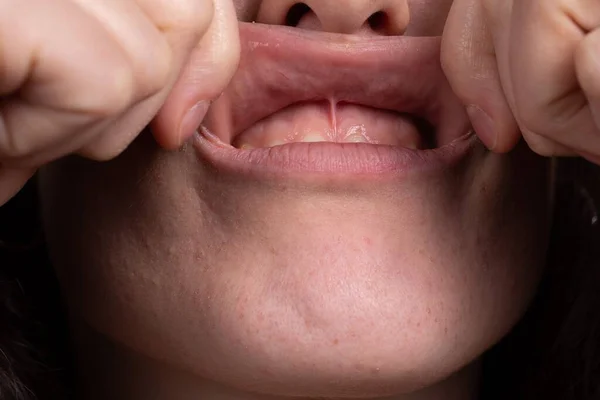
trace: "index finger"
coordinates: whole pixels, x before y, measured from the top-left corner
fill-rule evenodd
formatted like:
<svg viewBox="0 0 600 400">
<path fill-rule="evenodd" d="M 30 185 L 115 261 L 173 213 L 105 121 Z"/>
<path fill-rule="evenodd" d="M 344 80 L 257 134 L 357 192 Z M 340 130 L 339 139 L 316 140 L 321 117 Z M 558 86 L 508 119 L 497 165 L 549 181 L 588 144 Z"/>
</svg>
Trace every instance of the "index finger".
<svg viewBox="0 0 600 400">
<path fill-rule="evenodd" d="M 600 152 L 600 142 L 598 138 L 598 128 L 594 123 L 587 100 L 578 82 L 575 61 L 576 50 L 586 35 L 586 24 L 591 24 L 594 20 L 585 14 L 600 16 L 600 3 L 596 1 L 569 1 L 559 0 L 549 1 L 524 0 L 515 2 L 511 30 L 509 63 L 514 97 L 514 111 L 525 138 L 540 136 L 577 151 Z"/>
<path fill-rule="evenodd" d="M 210 101 L 215 99 L 226 87 L 236 71 L 240 57 L 240 41 L 236 11 L 231 0 L 215 0 L 215 11 L 213 20 L 206 34 L 197 45 L 191 55 L 189 61 L 162 108 L 152 123 L 152 129 L 155 137 L 159 144 L 166 148 L 175 148 L 181 145 L 199 126 L 208 108 Z"/>
</svg>

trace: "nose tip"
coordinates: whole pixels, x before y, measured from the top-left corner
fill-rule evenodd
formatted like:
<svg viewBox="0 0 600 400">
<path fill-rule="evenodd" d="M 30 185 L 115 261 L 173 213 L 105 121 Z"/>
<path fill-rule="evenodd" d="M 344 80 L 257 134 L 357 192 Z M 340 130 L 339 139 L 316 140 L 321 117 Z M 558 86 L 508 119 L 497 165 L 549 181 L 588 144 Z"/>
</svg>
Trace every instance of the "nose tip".
<svg viewBox="0 0 600 400">
<path fill-rule="evenodd" d="M 373 34 L 390 36 L 395 35 L 402 35 L 406 30 L 409 20 L 409 13 L 407 0 L 307 0 L 300 2 L 293 0 L 263 0 L 258 13 L 257 21 L 265 24 L 294 26 L 299 28 L 346 34 Z"/>
</svg>

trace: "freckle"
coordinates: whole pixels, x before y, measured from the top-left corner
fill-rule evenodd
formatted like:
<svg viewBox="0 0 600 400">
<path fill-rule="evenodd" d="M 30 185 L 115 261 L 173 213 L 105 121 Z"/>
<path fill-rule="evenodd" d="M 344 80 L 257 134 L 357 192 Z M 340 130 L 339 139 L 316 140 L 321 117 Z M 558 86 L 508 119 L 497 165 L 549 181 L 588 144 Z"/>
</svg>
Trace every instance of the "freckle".
<svg viewBox="0 0 600 400">
<path fill-rule="evenodd" d="M 241 319 L 244 319 L 245 315 L 243 312 L 240 312 L 238 316 L 240 320 Z"/>
<path fill-rule="evenodd" d="M 420 323 L 420 322 L 416 324 L 418 325 L 416 325 L 418 329 L 421 325 Z"/>
<path fill-rule="evenodd" d="M 339 341 L 336 337 L 336 339 L 334 339 L 332 343 L 334 344 L 332 345 L 338 345 L 339 343 Z"/>
</svg>

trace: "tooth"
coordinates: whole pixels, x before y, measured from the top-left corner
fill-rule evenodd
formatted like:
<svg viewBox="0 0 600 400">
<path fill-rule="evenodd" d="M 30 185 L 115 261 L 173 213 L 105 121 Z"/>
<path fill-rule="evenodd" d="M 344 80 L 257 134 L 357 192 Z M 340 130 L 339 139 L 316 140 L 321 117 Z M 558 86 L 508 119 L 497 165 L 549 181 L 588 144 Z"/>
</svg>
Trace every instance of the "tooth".
<svg viewBox="0 0 600 400">
<path fill-rule="evenodd" d="M 279 139 L 275 139 L 273 140 L 268 142 L 268 146 L 266 147 L 273 147 L 283 145 L 287 143 L 287 141 Z"/>
<path fill-rule="evenodd" d="M 320 135 L 316 133 L 309 133 L 305 135 L 304 135 L 301 141 L 310 143 L 311 142 L 324 142 L 329 141 L 321 135 Z"/>
<path fill-rule="evenodd" d="M 369 143 L 369 141 L 365 136 L 358 134 L 352 134 L 345 137 L 344 142 L 353 143 Z"/>
</svg>

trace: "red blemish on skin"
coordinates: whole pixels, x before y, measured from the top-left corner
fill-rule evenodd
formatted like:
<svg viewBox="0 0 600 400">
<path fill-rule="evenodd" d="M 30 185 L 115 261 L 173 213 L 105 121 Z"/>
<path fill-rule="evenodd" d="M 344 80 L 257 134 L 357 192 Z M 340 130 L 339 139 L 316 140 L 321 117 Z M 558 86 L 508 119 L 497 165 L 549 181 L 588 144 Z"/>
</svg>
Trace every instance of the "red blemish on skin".
<svg viewBox="0 0 600 400">
<path fill-rule="evenodd" d="M 366 246 L 371 246 L 372 244 L 372 239 L 368 237 L 364 237 L 364 242 Z"/>
<path fill-rule="evenodd" d="M 355 365 L 355 369 L 362 372 L 365 368 L 365 366 L 363 364 L 359 363 Z"/>
</svg>

